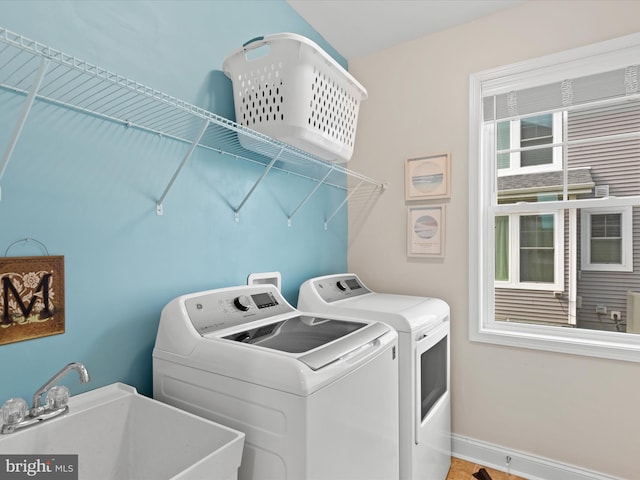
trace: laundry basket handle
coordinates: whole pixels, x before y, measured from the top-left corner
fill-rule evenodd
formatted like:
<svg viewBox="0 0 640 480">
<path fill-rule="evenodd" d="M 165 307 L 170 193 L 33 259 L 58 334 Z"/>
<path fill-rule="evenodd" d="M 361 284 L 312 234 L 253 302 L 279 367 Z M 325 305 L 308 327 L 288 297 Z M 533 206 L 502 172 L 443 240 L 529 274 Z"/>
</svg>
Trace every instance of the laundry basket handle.
<svg viewBox="0 0 640 480">
<path fill-rule="evenodd" d="M 246 50 L 254 49 L 257 48 L 263 44 L 263 43 L 258 44 L 257 42 L 265 41 L 264 40 L 264 36 L 260 36 L 252 38 L 243 44 L 243 48 Z M 250 44 L 255 44 L 256 45 L 252 45 Z"/>
</svg>

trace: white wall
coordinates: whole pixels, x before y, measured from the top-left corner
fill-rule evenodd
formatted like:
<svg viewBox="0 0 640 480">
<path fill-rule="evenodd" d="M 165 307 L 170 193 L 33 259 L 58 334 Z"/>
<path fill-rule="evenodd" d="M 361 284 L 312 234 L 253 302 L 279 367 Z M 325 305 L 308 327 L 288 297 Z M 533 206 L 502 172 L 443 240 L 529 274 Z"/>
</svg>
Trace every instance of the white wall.
<svg viewBox="0 0 640 480">
<path fill-rule="evenodd" d="M 471 73 L 640 31 L 640 1 L 529 1 L 493 15 L 349 62 L 351 73 L 368 88 L 369 98 L 361 107 L 356 149 L 350 168 L 389 183 L 389 188 L 370 209 L 357 199 L 350 204 L 349 270 L 357 272 L 373 290 L 443 297 L 452 307 L 452 374 L 453 430 L 456 434 L 626 479 L 638 478 L 637 455 L 640 438 L 640 364 L 636 364 L 469 342 L 468 335 L 468 83 Z M 406 258 L 404 167 L 406 158 L 448 151 L 452 156 L 452 197 L 447 203 L 446 256 L 441 260 L 419 260 Z"/>
</svg>

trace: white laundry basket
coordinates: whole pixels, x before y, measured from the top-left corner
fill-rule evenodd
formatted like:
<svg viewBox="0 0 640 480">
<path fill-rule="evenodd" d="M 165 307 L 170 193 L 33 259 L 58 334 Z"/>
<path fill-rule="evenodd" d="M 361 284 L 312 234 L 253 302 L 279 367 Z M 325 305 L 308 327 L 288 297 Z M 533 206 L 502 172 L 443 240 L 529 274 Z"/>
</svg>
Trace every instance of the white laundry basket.
<svg viewBox="0 0 640 480">
<path fill-rule="evenodd" d="M 300 35 L 289 33 L 280 33 L 252 39 L 227 57 L 223 66 L 224 73 L 232 80 L 233 85 L 236 122 L 258 132 L 279 140 L 328 161 L 345 162 L 349 160 L 353 152 L 360 102 L 367 97 L 366 89 L 341 66 L 314 42 Z M 256 143 L 240 134 L 240 142 L 243 147 L 256 151 Z"/>
</svg>

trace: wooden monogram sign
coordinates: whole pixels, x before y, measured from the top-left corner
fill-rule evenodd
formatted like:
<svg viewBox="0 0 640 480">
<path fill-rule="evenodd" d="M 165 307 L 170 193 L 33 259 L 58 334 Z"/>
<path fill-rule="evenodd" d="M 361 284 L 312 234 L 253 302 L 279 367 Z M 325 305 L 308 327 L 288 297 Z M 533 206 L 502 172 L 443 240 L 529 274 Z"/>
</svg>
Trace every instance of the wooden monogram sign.
<svg viewBox="0 0 640 480">
<path fill-rule="evenodd" d="M 64 256 L 36 256 L 34 257 L 0 257 L 0 345 L 46 336 L 64 333 Z"/>
</svg>

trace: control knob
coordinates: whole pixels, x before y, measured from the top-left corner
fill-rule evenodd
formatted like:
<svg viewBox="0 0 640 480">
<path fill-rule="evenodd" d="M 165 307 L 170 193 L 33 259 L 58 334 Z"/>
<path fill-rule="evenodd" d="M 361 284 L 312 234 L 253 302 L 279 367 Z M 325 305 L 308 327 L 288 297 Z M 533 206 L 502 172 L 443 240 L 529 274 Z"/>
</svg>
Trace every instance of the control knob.
<svg viewBox="0 0 640 480">
<path fill-rule="evenodd" d="M 342 281 L 337 281 L 336 285 L 339 290 L 344 291 L 346 290 L 346 288 Z"/>
<path fill-rule="evenodd" d="M 248 311 L 250 306 L 250 300 L 248 296 L 242 295 L 237 297 L 236 297 L 233 302 L 235 307 L 240 310 L 243 311 Z"/>
</svg>

